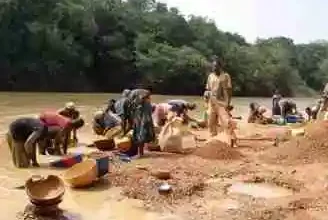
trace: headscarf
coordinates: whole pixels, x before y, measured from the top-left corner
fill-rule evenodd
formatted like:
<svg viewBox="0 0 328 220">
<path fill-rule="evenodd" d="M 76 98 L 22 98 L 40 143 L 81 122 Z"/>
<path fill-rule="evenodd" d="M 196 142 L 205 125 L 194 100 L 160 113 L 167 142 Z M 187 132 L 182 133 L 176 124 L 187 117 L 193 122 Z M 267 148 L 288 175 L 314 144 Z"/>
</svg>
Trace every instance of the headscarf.
<svg viewBox="0 0 328 220">
<path fill-rule="evenodd" d="M 75 103 L 73 102 L 69 102 L 65 104 L 65 108 L 68 109 L 72 110 L 75 109 Z"/>
<path fill-rule="evenodd" d="M 97 118 L 102 117 L 102 116 L 104 113 L 104 111 L 102 110 L 98 110 L 94 113 L 94 117 Z"/>
<path fill-rule="evenodd" d="M 133 106 L 134 104 L 135 106 L 141 104 L 145 98 L 149 97 L 151 94 L 151 92 L 147 90 L 143 89 L 136 89 L 132 91 L 129 94 L 129 99 Z"/>
<path fill-rule="evenodd" d="M 128 89 L 124 89 L 126 90 L 123 90 L 122 95 L 122 97 L 127 98 L 131 92 L 132 91 Z"/>
</svg>

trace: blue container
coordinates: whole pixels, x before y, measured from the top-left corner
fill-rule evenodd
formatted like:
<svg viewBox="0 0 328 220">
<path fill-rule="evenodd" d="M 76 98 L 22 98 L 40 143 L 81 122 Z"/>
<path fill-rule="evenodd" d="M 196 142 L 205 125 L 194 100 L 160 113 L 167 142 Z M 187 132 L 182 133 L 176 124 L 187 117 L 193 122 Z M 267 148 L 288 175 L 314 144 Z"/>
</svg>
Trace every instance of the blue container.
<svg viewBox="0 0 328 220">
<path fill-rule="evenodd" d="M 96 159 L 95 158 L 97 165 L 98 177 L 101 177 L 105 175 L 109 172 L 109 156 L 103 156 L 103 157 Z"/>
<path fill-rule="evenodd" d="M 286 117 L 286 119 L 287 123 L 297 123 L 299 121 L 299 117 L 295 115 L 290 115 Z"/>
</svg>

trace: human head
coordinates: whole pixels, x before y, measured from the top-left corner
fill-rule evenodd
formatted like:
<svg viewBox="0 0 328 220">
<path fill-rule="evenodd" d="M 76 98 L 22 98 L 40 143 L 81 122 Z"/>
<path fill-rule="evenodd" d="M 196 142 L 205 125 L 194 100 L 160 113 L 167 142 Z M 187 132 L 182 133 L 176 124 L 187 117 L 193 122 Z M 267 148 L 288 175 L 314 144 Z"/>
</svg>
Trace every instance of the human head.
<svg viewBox="0 0 328 220">
<path fill-rule="evenodd" d="M 259 106 L 257 103 L 253 102 L 252 103 L 251 102 L 249 106 L 251 111 L 255 111 L 258 110 Z"/>
<path fill-rule="evenodd" d="M 150 90 L 146 90 L 144 91 L 146 92 L 141 95 L 141 99 L 144 101 L 149 101 L 150 103 L 151 99 L 151 91 Z"/>
<path fill-rule="evenodd" d="M 223 69 L 223 60 L 221 59 L 217 59 L 215 63 L 215 72 L 217 75 L 221 74 L 221 73 Z"/>
<path fill-rule="evenodd" d="M 75 108 L 75 103 L 73 102 L 68 102 L 65 104 L 65 108 L 70 110 L 74 110 Z"/>
<path fill-rule="evenodd" d="M 308 106 L 305 110 L 306 114 L 310 116 L 312 111 L 311 110 L 310 106 L 309 108 Z"/>
<path fill-rule="evenodd" d="M 124 89 L 122 93 L 123 98 L 124 97 L 128 97 L 131 92 L 132 91 L 128 89 Z"/>
<path fill-rule="evenodd" d="M 103 117 L 104 113 L 104 111 L 102 110 L 97 110 L 94 114 L 94 118 L 99 118 Z"/>
<path fill-rule="evenodd" d="M 186 106 L 188 110 L 192 110 L 191 111 L 196 109 L 197 105 L 194 103 L 187 103 Z"/>
<path fill-rule="evenodd" d="M 71 124 L 71 128 L 74 129 L 78 129 L 84 126 L 85 123 L 83 119 L 81 118 L 77 118 L 79 119 L 72 120 Z"/>
<path fill-rule="evenodd" d="M 109 102 L 109 104 L 115 104 L 116 102 L 116 100 L 114 99 L 110 99 Z"/>
<path fill-rule="evenodd" d="M 112 111 L 113 113 L 115 110 L 115 106 L 116 100 L 114 99 L 110 99 L 108 105 L 108 109 Z"/>
</svg>

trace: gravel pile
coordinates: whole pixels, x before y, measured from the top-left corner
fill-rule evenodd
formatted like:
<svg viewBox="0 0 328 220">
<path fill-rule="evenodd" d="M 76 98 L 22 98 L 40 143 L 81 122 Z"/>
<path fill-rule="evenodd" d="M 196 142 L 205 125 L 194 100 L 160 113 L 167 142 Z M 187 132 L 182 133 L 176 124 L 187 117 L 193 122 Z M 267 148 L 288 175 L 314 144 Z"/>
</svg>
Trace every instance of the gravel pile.
<svg viewBox="0 0 328 220">
<path fill-rule="evenodd" d="M 110 183 L 114 186 L 122 187 L 124 195 L 130 198 L 138 199 L 142 200 L 151 206 L 150 208 L 156 209 L 165 207 L 165 204 L 170 205 L 185 201 L 184 199 L 189 199 L 193 196 L 202 196 L 202 192 L 206 186 L 205 182 L 213 173 L 217 167 L 213 162 L 191 155 L 179 158 L 156 158 L 143 165 L 143 167 L 137 166 L 126 168 L 123 170 L 118 168 L 113 168 L 113 170 L 109 177 Z M 152 171 L 161 169 L 169 170 L 171 178 L 165 181 L 159 179 L 152 175 Z M 158 187 L 165 182 L 172 186 L 172 191 L 169 193 L 164 195 L 159 193 Z"/>
<path fill-rule="evenodd" d="M 271 149 L 264 153 L 261 157 L 265 161 L 270 163 L 289 164 L 305 164 L 317 162 L 328 162 L 328 126 L 327 122 L 318 122 L 309 125 L 305 130 L 305 137 L 295 137 L 288 141 L 279 145 L 279 147 Z"/>
<path fill-rule="evenodd" d="M 193 154 L 206 159 L 219 160 L 234 160 L 242 158 L 243 156 L 240 152 L 233 148 L 232 148 L 225 143 L 218 140 L 211 140 L 203 145 L 203 146 L 195 150 Z"/>
</svg>

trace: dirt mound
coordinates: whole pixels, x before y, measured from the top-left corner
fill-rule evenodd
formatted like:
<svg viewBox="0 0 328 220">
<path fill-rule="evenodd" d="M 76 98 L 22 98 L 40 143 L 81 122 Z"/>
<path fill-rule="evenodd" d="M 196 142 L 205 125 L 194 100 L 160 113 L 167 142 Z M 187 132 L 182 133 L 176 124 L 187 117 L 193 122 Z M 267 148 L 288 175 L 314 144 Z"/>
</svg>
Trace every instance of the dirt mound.
<svg viewBox="0 0 328 220">
<path fill-rule="evenodd" d="M 211 140 L 203 145 L 203 146 L 195 150 L 193 154 L 203 158 L 205 159 L 222 160 L 234 160 L 242 158 L 243 156 L 240 152 L 231 147 L 225 143 L 218 140 Z"/>
<path fill-rule="evenodd" d="M 155 158 L 142 166 L 142 170 L 139 166 L 128 167 L 121 171 L 119 167 L 114 168 L 113 172 L 109 176 L 109 180 L 113 186 L 123 187 L 123 194 L 130 198 L 143 200 L 147 204 L 150 209 L 158 210 L 173 204 L 176 204 L 191 196 L 202 196 L 202 192 L 205 186 L 205 182 L 215 171 L 219 166 L 213 162 L 192 156 L 193 155 L 179 158 Z M 172 192 L 166 195 L 162 195 L 158 192 L 158 188 L 163 181 L 153 176 L 152 170 L 164 169 L 169 171 L 171 178 L 165 181 L 172 186 Z"/>
<path fill-rule="evenodd" d="M 327 141 L 328 139 L 328 134 L 327 136 L 328 130 L 328 121 L 317 121 L 319 122 L 308 124 L 305 128 L 305 136 L 311 139 L 313 139 L 317 140 L 321 142 Z"/>
<path fill-rule="evenodd" d="M 288 141 L 279 145 L 279 147 L 271 149 L 266 152 L 261 156 L 264 161 L 271 163 L 288 164 L 292 164 L 320 162 L 328 162 L 328 134 L 328 122 L 319 122 L 308 125 L 305 131 L 305 137 L 295 137 Z"/>
</svg>

